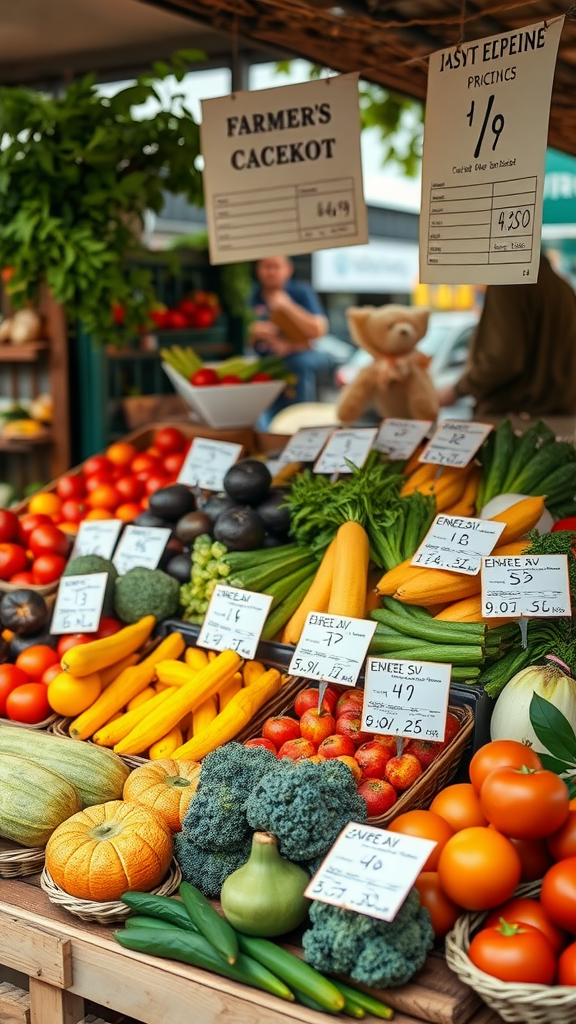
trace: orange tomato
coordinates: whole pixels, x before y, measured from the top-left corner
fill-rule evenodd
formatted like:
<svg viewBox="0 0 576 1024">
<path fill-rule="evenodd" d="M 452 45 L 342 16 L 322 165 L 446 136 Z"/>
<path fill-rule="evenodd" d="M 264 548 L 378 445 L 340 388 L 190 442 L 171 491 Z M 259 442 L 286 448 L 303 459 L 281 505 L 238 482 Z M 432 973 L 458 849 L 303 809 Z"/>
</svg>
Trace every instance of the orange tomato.
<svg viewBox="0 0 576 1024">
<path fill-rule="evenodd" d="M 469 776 L 475 791 L 479 794 L 483 784 L 489 773 L 497 768 L 505 767 L 537 769 L 542 769 L 542 763 L 535 751 L 517 741 L 511 740 L 496 740 L 486 744 L 475 753 L 471 760 L 469 768 Z"/>
<path fill-rule="evenodd" d="M 483 812 L 478 798 L 472 785 L 467 783 L 459 783 L 447 787 L 439 792 L 430 806 L 430 810 L 439 815 L 450 825 L 455 832 L 477 826 L 486 826 L 488 822 Z"/>
<path fill-rule="evenodd" d="M 437 939 L 443 938 L 451 929 L 463 910 L 445 894 L 441 886 L 438 873 L 434 871 L 423 871 L 417 878 L 414 885 L 419 894 L 421 905 L 429 911 L 434 934 Z"/>
<path fill-rule="evenodd" d="M 446 844 L 441 853 L 438 866 L 439 879 L 445 893 L 457 904 L 469 910 L 481 910 L 490 909 L 510 899 L 521 878 L 521 860 L 509 839 L 494 830 L 480 827 L 470 827 L 457 832 Z"/>
<path fill-rule="evenodd" d="M 31 497 L 29 503 L 28 510 L 30 514 L 43 514 L 51 516 L 59 514 L 62 504 L 62 500 L 56 493 L 50 492 L 39 492 Z"/>
<path fill-rule="evenodd" d="M 137 453 L 137 449 L 131 444 L 127 442 L 118 442 L 111 445 L 106 451 L 106 455 L 112 464 L 116 466 L 125 467 L 129 465 Z"/>
<path fill-rule="evenodd" d="M 546 770 L 526 771 L 521 768 L 502 767 L 492 771 L 486 778 L 480 791 L 480 803 L 483 812 L 491 823 L 503 834 L 523 839 L 545 838 L 562 827 L 569 815 L 569 795 L 566 783 L 553 772 Z"/>
<path fill-rule="evenodd" d="M 101 508 L 113 511 L 117 507 L 121 500 L 120 496 L 113 485 L 109 484 L 102 484 L 94 489 L 89 495 L 86 502 L 92 509 Z"/>
<path fill-rule="evenodd" d="M 32 681 L 40 680 L 47 669 L 58 662 L 59 658 L 57 652 L 52 648 L 43 644 L 36 644 L 27 648 L 18 655 L 15 662 L 16 667 L 22 669 Z"/>
<path fill-rule="evenodd" d="M 59 524 L 60 529 L 67 534 L 74 535 L 78 534 L 79 528 L 79 523 L 73 522 L 66 522 L 64 521 Z"/>
<path fill-rule="evenodd" d="M 558 830 L 548 837 L 547 844 L 550 852 L 555 860 L 563 860 L 570 857 L 576 857 L 576 810 L 572 809 L 569 813 L 567 820 Z"/>
<path fill-rule="evenodd" d="M 141 509 L 139 503 L 124 503 L 116 508 L 115 513 L 115 518 L 119 519 L 127 523 L 133 522 L 140 513 Z"/>
<path fill-rule="evenodd" d="M 445 819 L 435 812 L 428 810 L 411 810 L 395 818 L 386 828 L 390 831 L 435 841 L 436 845 L 430 854 L 422 869 L 425 872 L 435 872 L 437 867 L 440 855 L 442 850 L 455 831 Z"/>
<path fill-rule="evenodd" d="M 114 514 L 110 510 L 101 508 L 96 508 L 89 511 L 86 516 L 86 520 L 105 520 L 114 518 Z"/>
<path fill-rule="evenodd" d="M 548 917 L 555 925 L 572 933 L 576 933 L 576 857 L 571 857 L 554 864 L 544 876 L 540 896 L 541 903 Z"/>
</svg>

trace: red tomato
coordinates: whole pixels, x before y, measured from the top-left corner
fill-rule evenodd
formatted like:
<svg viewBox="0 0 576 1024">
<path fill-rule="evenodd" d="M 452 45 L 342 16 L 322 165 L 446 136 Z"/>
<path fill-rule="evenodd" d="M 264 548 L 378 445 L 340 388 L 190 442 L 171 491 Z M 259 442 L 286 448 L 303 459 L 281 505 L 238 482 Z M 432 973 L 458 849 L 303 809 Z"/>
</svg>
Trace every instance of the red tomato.
<svg viewBox="0 0 576 1024">
<path fill-rule="evenodd" d="M 560 956 L 557 965 L 557 984 L 561 985 L 576 986 L 576 941 L 567 946 Z"/>
<path fill-rule="evenodd" d="M 550 851 L 554 860 L 562 860 L 571 857 L 576 857 L 576 810 L 570 810 L 567 819 L 560 829 L 548 837 L 547 842 Z"/>
<path fill-rule="evenodd" d="M 61 666 L 58 662 L 45 670 L 40 680 L 44 685 L 48 686 L 51 681 L 58 675 L 62 672 Z"/>
<path fill-rule="evenodd" d="M 513 740 L 495 740 L 484 745 L 472 757 L 469 767 L 469 777 L 475 791 L 479 795 L 483 783 L 490 772 L 497 768 L 505 766 L 520 768 L 542 769 L 542 764 L 538 756 L 531 748 Z"/>
<path fill-rule="evenodd" d="M 130 502 L 139 501 L 145 492 L 144 482 L 138 479 L 134 476 L 124 476 L 115 481 L 115 486 L 116 490 L 124 502 Z"/>
<path fill-rule="evenodd" d="M 113 482 L 113 471 L 101 471 L 103 472 L 98 472 L 89 477 L 86 481 L 86 491 L 88 496 L 101 486 L 110 486 Z"/>
<path fill-rule="evenodd" d="M 502 920 L 496 927 L 484 928 L 473 938 L 468 951 L 468 955 L 477 968 L 505 982 L 528 983 L 550 985 L 554 979 L 556 964 L 553 951 L 544 935 L 537 929 L 528 924 L 512 922 Z"/>
<path fill-rule="evenodd" d="M 576 934 L 576 857 L 571 857 L 554 864 L 547 872 L 543 879 L 540 898 L 544 910 L 553 923 L 559 927 Z"/>
<path fill-rule="evenodd" d="M 86 492 L 85 482 L 81 475 L 65 475 L 58 480 L 56 487 L 56 491 L 59 497 L 66 501 L 70 499 L 79 499 L 83 498 Z"/>
<path fill-rule="evenodd" d="M 83 465 L 83 472 L 85 477 L 89 477 L 99 472 L 110 472 L 112 465 L 109 459 L 103 455 L 94 455 L 86 460 Z"/>
<path fill-rule="evenodd" d="M 462 909 L 445 895 L 440 884 L 437 872 L 433 871 L 420 872 L 414 884 L 419 894 L 421 905 L 429 911 L 434 934 L 437 939 L 443 938 L 451 929 L 459 916 L 463 913 Z"/>
<path fill-rule="evenodd" d="M 4 580 L 8 580 L 15 574 L 26 570 L 28 563 L 26 552 L 19 544 L 9 543 L 0 543 L 0 579 Z"/>
<path fill-rule="evenodd" d="M 200 307 L 197 310 L 195 317 L 195 328 L 206 329 L 212 326 L 215 320 L 215 313 L 212 309 Z"/>
<path fill-rule="evenodd" d="M 551 532 L 562 531 L 576 531 L 576 517 L 572 516 L 556 521 L 551 528 Z"/>
<path fill-rule="evenodd" d="M 195 372 L 190 379 L 190 383 L 194 386 L 202 387 L 207 386 L 214 386 L 219 384 L 219 380 L 217 372 L 211 368 L 205 367 Z"/>
<path fill-rule="evenodd" d="M 273 379 L 269 373 L 263 372 L 259 372 L 250 377 L 250 382 L 269 382 Z"/>
<path fill-rule="evenodd" d="M 552 863 L 552 858 L 549 851 L 546 840 L 539 839 L 531 840 L 511 838 L 512 843 L 520 857 L 522 868 L 521 883 L 530 882 L 542 878 Z"/>
<path fill-rule="evenodd" d="M 102 639 L 113 635 L 119 631 L 122 627 L 122 624 L 116 618 L 103 616 L 100 621 L 99 627 L 96 633 L 92 635 L 92 639 Z"/>
<path fill-rule="evenodd" d="M 569 794 L 567 784 L 553 772 L 546 770 L 527 770 L 510 767 L 501 767 L 491 772 L 484 781 L 480 793 L 480 802 L 483 812 L 496 829 L 505 835 L 523 839 L 543 838 L 557 831 L 567 820 L 569 813 Z"/>
<path fill-rule="evenodd" d="M 137 455 L 133 460 L 130 467 L 132 474 L 138 475 L 141 474 L 149 474 L 156 472 L 160 469 L 160 461 L 155 457 L 144 452 Z"/>
<path fill-rule="evenodd" d="M 0 509 L 0 543 L 18 541 L 19 537 L 19 523 L 18 516 L 14 513 L 4 509 Z"/>
<path fill-rule="evenodd" d="M 239 385 L 244 383 L 240 377 L 234 374 L 225 374 L 220 379 L 220 385 L 228 386 L 231 385 Z"/>
<path fill-rule="evenodd" d="M 117 507 L 121 499 L 114 485 L 110 484 L 102 484 L 91 491 L 87 499 L 87 505 L 92 509 L 106 509 L 112 512 Z"/>
<path fill-rule="evenodd" d="M 6 703 L 8 696 L 13 690 L 29 681 L 26 673 L 21 669 L 12 664 L 6 663 L 0 665 L 0 716 L 6 717 Z"/>
<path fill-rule="evenodd" d="M 168 478 L 165 477 L 158 474 L 153 474 L 148 477 L 145 486 L 147 495 L 150 495 L 163 488 L 169 483 Z"/>
<path fill-rule="evenodd" d="M 490 913 L 484 923 L 484 927 L 495 927 L 501 917 L 508 921 L 514 921 L 529 925 L 536 928 L 542 932 L 548 941 L 556 956 L 564 946 L 566 941 L 566 934 L 550 921 L 540 902 L 536 899 L 519 897 L 510 900 Z"/>
<path fill-rule="evenodd" d="M 58 554 L 45 554 L 39 556 L 33 561 L 31 569 L 34 584 L 39 585 L 46 585 L 56 581 L 61 577 L 66 565 L 66 559 Z"/>
<path fill-rule="evenodd" d="M 61 660 L 66 652 L 74 647 L 91 642 L 94 638 L 94 635 L 91 635 L 78 633 L 78 634 L 63 635 L 60 638 L 57 645 L 57 651 L 58 659 Z"/>
<path fill-rule="evenodd" d="M 168 454 L 162 461 L 163 471 L 169 476 L 177 476 L 181 469 L 185 458 L 184 452 Z"/>
<path fill-rule="evenodd" d="M 32 572 L 28 570 L 21 572 L 19 572 L 10 577 L 9 583 L 15 583 L 19 584 L 23 586 L 28 586 L 34 584 L 34 580 Z"/>
<path fill-rule="evenodd" d="M 24 546 L 28 546 L 28 539 L 37 526 L 44 525 L 53 525 L 53 521 L 49 515 L 41 513 L 29 514 L 23 515 L 20 519 L 19 527 L 20 533 L 20 541 Z"/>
<path fill-rule="evenodd" d="M 36 644 L 27 648 L 18 655 L 15 663 L 17 667 L 22 669 L 32 680 L 39 680 L 48 668 L 59 661 L 57 652 L 47 645 L 43 644 Z"/>
<path fill-rule="evenodd" d="M 189 321 L 186 315 L 178 310 L 169 310 L 167 315 L 169 328 L 174 329 L 186 329 L 189 325 Z"/>
<path fill-rule="evenodd" d="M 41 525 L 36 528 L 29 537 L 28 545 L 30 549 L 35 556 L 39 556 L 45 554 L 55 554 L 66 558 L 70 550 L 70 539 L 57 527 L 53 525 Z"/>
<path fill-rule="evenodd" d="M 76 499 L 68 499 L 63 502 L 61 513 L 63 522 L 74 523 L 80 523 L 85 517 L 87 509 L 85 504 L 83 501 Z"/>
<path fill-rule="evenodd" d="M 36 724 L 45 720 L 50 715 L 51 711 L 47 695 L 48 690 L 47 686 L 40 682 L 29 682 L 14 689 L 8 696 L 6 703 L 7 716 L 12 720 L 28 724 Z"/>
<path fill-rule="evenodd" d="M 157 431 L 154 438 L 154 446 L 159 449 L 163 454 L 167 455 L 180 452 L 183 450 L 186 440 L 183 434 L 177 427 L 164 427 Z"/>
</svg>

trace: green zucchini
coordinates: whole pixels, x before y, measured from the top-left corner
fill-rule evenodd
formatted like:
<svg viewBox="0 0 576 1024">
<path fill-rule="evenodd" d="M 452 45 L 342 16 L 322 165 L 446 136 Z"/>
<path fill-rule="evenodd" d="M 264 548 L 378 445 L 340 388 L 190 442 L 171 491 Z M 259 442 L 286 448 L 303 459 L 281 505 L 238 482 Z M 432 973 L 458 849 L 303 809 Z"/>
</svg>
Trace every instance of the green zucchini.
<svg viewBox="0 0 576 1024">
<path fill-rule="evenodd" d="M 224 917 L 220 915 L 202 893 L 190 883 L 183 881 L 179 887 L 179 892 L 190 919 L 197 929 L 226 960 L 232 965 L 236 962 L 239 951 L 238 941 L 234 930 Z"/>
<path fill-rule="evenodd" d="M 483 501 L 486 505 L 490 499 L 496 495 L 502 493 L 502 487 L 514 450 L 516 440 L 510 420 L 504 420 L 495 431 L 494 452 L 487 480 L 484 487 Z"/>
<path fill-rule="evenodd" d="M 297 609 L 310 588 L 316 571 L 312 571 L 309 577 L 308 577 L 295 587 L 289 595 L 276 606 L 268 616 L 261 634 L 261 639 L 267 641 L 272 640 L 288 621 Z"/>
<path fill-rule="evenodd" d="M 332 1010 L 328 1010 L 314 999 L 301 992 L 297 991 L 293 985 L 293 989 L 297 1002 L 309 1009 L 313 1010 L 317 1012 L 328 1013 L 339 1017 L 340 1011 Z"/>
<path fill-rule="evenodd" d="M 385 655 L 402 659 L 430 661 L 470 666 L 483 664 L 484 658 L 484 649 L 478 645 L 437 644 L 414 640 L 409 637 L 401 635 L 384 635 L 376 631 L 369 647 L 369 654 L 374 655 Z"/>
<path fill-rule="evenodd" d="M 139 892 L 126 892 L 120 900 L 138 914 L 159 919 L 173 926 L 193 931 L 197 930 L 194 925 L 183 903 L 175 898 Z"/>
<path fill-rule="evenodd" d="M 334 984 L 313 968 L 283 948 L 268 940 L 238 934 L 238 943 L 242 953 L 256 960 L 283 980 L 287 985 L 292 986 L 330 1012 L 343 1010 L 345 1002 L 344 997 Z"/>
<path fill-rule="evenodd" d="M 555 444 L 547 445 L 534 456 L 519 475 L 514 482 L 514 492 L 524 494 L 540 493 L 541 482 L 547 478 L 554 470 L 564 466 L 568 463 L 576 461 L 576 450 L 570 442 L 556 442 Z"/>
<path fill-rule="evenodd" d="M 539 450 L 555 441 L 555 434 L 544 422 L 540 420 L 523 433 L 518 441 L 503 482 L 502 493 L 516 493 L 516 479 Z"/>
<path fill-rule="evenodd" d="M 224 561 L 229 565 L 232 571 L 240 573 L 246 569 L 275 562 L 284 563 L 286 559 L 305 550 L 299 545 L 294 543 L 273 548 L 248 551 L 228 551 L 224 557 Z"/>
<path fill-rule="evenodd" d="M 235 572 L 234 579 L 239 581 L 245 589 L 263 592 L 271 585 L 304 566 L 309 566 L 313 559 L 310 553 L 300 549 L 300 553 L 287 558 L 283 561 L 274 562 L 265 566 L 257 566 L 253 568 Z"/>
<path fill-rule="evenodd" d="M 356 989 L 342 982 L 338 979 L 332 979 L 334 984 L 342 993 L 346 999 L 364 1009 L 367 1013 L 380 1018 L 388 1020 L 392 1019 L 394 1012 L 389 1006 L 372 996 L 362 991 Z"/>
<path fill-rule="evenodd" d="M 136 915 L 126 919 L 125 924 L 125 928 L 129 930 L 138 929 L 142 929 L 167 930 L 165 929 L 173 930 L 175 926 L 168 922 L 159 918 L 142 915 Z"/>
<path fill-rule="evenodd" d="M 264 588 L 262 592 L 273 597 L 271 611 L 275 608 L 283 601 L 290 596 L 294 589 L 304 582 L 312 580 L 317 570 L 317 565 L 314 566 L 313 574 L 311 576 L 310 559 L 308 559 L 306 565 L 289 574 L 279 579 L 275 582 Z"/>
<path fill-rule="evenodd" d="M 390 596 L 382 596 L 381 600 L 383 606 L 391 611 L 410 619 L 417 619 L 430 622 L 433 618 L 432 614 L 424 607 L 416 605 L 412 605 L 401 602 Z"/>
<path fill-rule="evenodd" d="M 115 932 L 114 937 L 123 947 L 133 950 L 190 964 L 242 983 L 268 992 L 285 1000 L 294 1001 L 294 995 L 286 985 L 263 965 L 248 956 L 239 953 L 237 961 L 234 965 L 226 963 L 203 935 L 174 928 L 134 928 L 123 931 Z"/>
<path fill-rule="evenodd" d="M 376 621 L 416 640 L 422 640 L 435 643 L 482 643 L 486 632 L 486 626 L 482 623 L 470 623 L 448 622 L 432 619 L 427 622 L 414 618 L 409 618 L 392 611 L 388 607 L 371 611 L 369 616 Z"/>
</svg>

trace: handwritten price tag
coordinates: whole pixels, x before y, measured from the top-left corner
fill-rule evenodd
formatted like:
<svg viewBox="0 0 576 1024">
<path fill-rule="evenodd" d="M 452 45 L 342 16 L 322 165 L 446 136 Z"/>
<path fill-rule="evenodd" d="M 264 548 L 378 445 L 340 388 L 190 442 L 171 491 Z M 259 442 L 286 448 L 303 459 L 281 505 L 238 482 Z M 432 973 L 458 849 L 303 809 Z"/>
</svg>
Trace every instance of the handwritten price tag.
<svg viewBox="0 0 576 1024">
<path fill-rule="evenodd" d="M 303 428 L 297 431 L 280 454 L 279 458 L 282 463 L 301 462 L 313 462 L 317 457 L 335 429 L 332 425 L 323 427 L 317 427 Z"/>
<path fill-rule="evenodd" d="M 432 421 L 409 420 L 388 418 L 384 420 L 379 429 L 374 446 L 376 450 L 386 453 L 392 460 L 405 460 L 410 458 L 427 433 L 432 425 Z"/>
<path fill-rule="evenodd" d="M 419 458 L 419 462 L 442 466 L 463 468 L 468 464 L 493 428 L 492 424 L 486 424 L 464 421 L 446 420 L 439 425 L 435 433 Z"/>
<path fill-rule="evenodd" d="M 218 584 L 214 590 L 197 643 L 198 646 L 218 651 L 231 650 L 248 659 L 254 658 L 262 630 L 273 600 L 273 596 Z"/>
<path fill-rule="evenodd" d="M 306 678 L 338 682 L 354 686 L 362 667 L 368 648 L 377 624 L 371 621 L 312 612 L 308 614 L 302 634 L 290 663 L 289 673 Z"/>
<path fill-rule="evenodd" d="M 444 740 L 451 673 L 451 664 L 368 658 L 366 665 L 362 727 L 365 731 L 437 742 Z"/>
<path fill-rule="evenodd" d="M 474 518 L 437 515 L 428 533 L 412 559 L 411 565 L 449 570 L 464 574 L 475 575 L 479 573 L 483 556 L 491 553 L 504 529 L 506 524 Z"/>
<path fill-rule="evenodd" d="M 236 443 L 219 441 L 198 437 L 194 439 L 179 473 L 178 482 L 191 486 L 199 486 L 200 488 L 217 492 L 222 490 L 224 478 L 228 470 L 239 459 L 242 449 L 242 445 Z"/>
<path fill-rule="evenodd" d="M 111 558 L 123 524 L 121 520 L 112 519 L 89 521 L 85 520 L 79 524 L 79 528 L 72 551 L 71 558 L 87 555 L 98 555 L 107 559 Z"/>
<path fill-rule="evenodd" d="M 62 577 L 59 586 L 50 631 L 54 635 L 80 632 L 91 633 L 98 631 L 108 578 L 108 572 L 87 575 Z"/>
<path fill-rule="evenodd" d="M 491 556 L 482 560 L 482 617 L 530 617 L 571 616 L 571 604 L 567 555 L 535 555 L 533 556 L 503 557 Z"/>
<path fill-rule="evenodd" d="M 153 569 L 157 567 L 171 534 L 171 529 L 162 527 L 143 527 L 128 525 L 125 529 L 113 559 L 113 563 L 118 571 L 119 575 L 123 575 L 131 569 L 137 567 L 142 567 Z"/>
<path fill-rule="evenodd" d="M 348 430 L 337 430 L 333 432 L 319 458 L 313 468 L 313 472 L 329 475 L 337 473 L 350 473 L 351 471 L 349 463 L 359 468 L 363 466 L 373 445 L 378 432 L 378 428 L 357 428 Z"/>
<path fill-rule="evenodd" d="M 388 922 L 393 921 L 435 845 L 435 841 L 387 831 L 377 827 L 350 822 L 342 832 L 308 885 L 305 894 L 308 898 L 340 907 Z"/>
</svg>

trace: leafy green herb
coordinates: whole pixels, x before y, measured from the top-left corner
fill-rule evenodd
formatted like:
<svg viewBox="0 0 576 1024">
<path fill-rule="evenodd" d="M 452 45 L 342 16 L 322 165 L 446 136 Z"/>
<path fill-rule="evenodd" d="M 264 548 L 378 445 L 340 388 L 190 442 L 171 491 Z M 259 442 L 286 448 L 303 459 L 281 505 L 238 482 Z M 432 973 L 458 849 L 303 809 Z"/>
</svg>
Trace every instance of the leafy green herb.
<svg viewBox="0 0 576 1024">
<path fill-rule="evenodd" d="M 576 779 L 571 778 L 576 772 L 576 735 L 572 726 L 563 713 L 550 702 L 535 692 L 531 700 L 529 712 L 531 724 L 537 737 L 550 753 L 540 753 L 539 756 L 545 768 L 563 777 L 568 786 L 571 797 L 576 795 Z"/>
<path fill-rule="evenodd" d="M 570 591 L 572 595 L 576 595 L 576 559 L 574 551 L 576 544 L 576 531 L 557 531 L 543 534 L 539 534 L 537 530 L 532 530 L 529 535 L 529 545 L 526 550 L 527 553 L 540 555 L 557 554 L 566 554 L 568 558 L 568 563 L 570 583 Z"/>
</svg>

